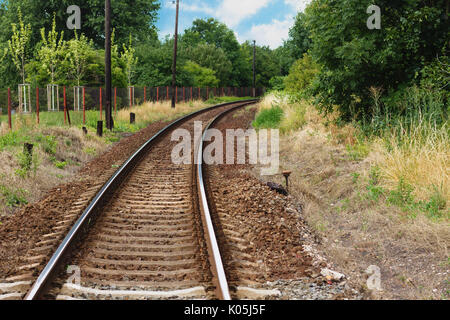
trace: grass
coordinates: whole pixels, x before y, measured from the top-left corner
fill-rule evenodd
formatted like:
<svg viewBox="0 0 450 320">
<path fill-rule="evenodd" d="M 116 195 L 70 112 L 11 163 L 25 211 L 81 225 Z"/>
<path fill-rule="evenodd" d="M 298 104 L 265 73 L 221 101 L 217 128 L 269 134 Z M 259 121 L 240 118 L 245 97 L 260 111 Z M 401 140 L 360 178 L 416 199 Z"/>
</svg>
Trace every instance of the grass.
<svg viewBox="0 0 450 320">
<path fill-rule="evenodd" d="M 280 137 L 280 170 L 292 170 L 290 181 L 291 195 L 303 205 L 302 217 L 324 238 L 322 248 L 340 270 L 355 280 L 362 276 L 358 270 L 364 270 L 377 259 L 381 261 L 379 266 L 386 270 L 396 270 L 394 274 L 385 273 L 383 280 L 385 298 L 418 299 L 430 297 L 440 299 L 443 278 L 448 265 L 434 271 L 432 267 L 448 258 L 448 245 L 450 241 L 448 179 L 450 152 L 448 123 L 419 110 L 424 106 L 417 97 L 417 112 L 401 119 L 390 116 L 382 121 L 390 125 L 376 124 L 377 130 L 370 130 L 357 122 L 345 123 L 340 121 L 337 114 L 322 115 L 309 102 L 293 102 L 305 109 L 297 119 L 305 118 L 305 123 Z M 289 107 L 289 98 L 278 98 L 279 93 L 266 96 L 259 107 L 259 112 L 278 106 L 282 108 L 284 118 Z M 413 280 L 419 290 L 411 286 L 403 291 L 398 289 L 398 275 L 403 273 Z M 258 179 L 284 184 L 282 174 Z M 429 96 L 426 103 L 434 103 Z M 414 110 L 412 102 L 407 108 Z M 281 129 L 282 120 L 276 126 Z M 358 283 L 366 283 L 364 278 Z"/>
<path fill-rule="evenodd" d="M 12 118 L 13 131 L 8 129 L 7 115 L 0 115 L 0 169 L 0 215 L 12 212 L 6 208 L 15 208 L 27 203 L 36 201 L 48 190 L 58 184 L 66 182 L 75 175 L 80 166 L 104 151 L 111 144 L 120 140 L 123 132 L 135 132 L 156 121 L 170 121 L 181 116 L 223 101 L 233 101 L 239 99 L 231 97 L 227 97 L 208 102 L 196 101 L 177 104 L 176 108 L 172 110 L 170 102 L 150 103 L 119 110 L 114 117 L 115 125 L 112 133 L 104 127 L 103 138 L 96 136 L 97 122 L 100 116 L 98 111 L 90 110 L 86 112 L 86 126 L 88 130 L 88 135 L 83 134 L 82 112 L 70 112 L 72 125 L 64 124 L 64 112 L 40 112 L 40 124 L 37 124 L 36 114 L 14 114 Z M 23 143 L 30 143 L 34 145 L 32 158 L 23 153 Z M 136 120 L 135 124 L 130 124 L 130 112 L 136 113 Z"/>
</svg>

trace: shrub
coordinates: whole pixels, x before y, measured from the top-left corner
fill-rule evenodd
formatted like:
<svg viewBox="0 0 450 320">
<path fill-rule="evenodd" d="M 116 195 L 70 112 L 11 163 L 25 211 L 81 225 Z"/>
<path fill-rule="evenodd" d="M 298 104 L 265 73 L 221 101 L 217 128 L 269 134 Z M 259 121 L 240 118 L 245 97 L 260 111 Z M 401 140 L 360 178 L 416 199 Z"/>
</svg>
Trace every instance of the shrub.
<svg viewBox="0 0 450 320">
<path fill-rule="evenodd" d="M 259 112 L 259 113 L 256 117 L 255 121 L 253 121 L 253 126 L 257 129 L 261 129 L 278 128 L 281 122 L 284 112 L 282 108 L 278 106 L 273 106 L 273 107 L 269 109 L 265 109 Z"/>
</svg>

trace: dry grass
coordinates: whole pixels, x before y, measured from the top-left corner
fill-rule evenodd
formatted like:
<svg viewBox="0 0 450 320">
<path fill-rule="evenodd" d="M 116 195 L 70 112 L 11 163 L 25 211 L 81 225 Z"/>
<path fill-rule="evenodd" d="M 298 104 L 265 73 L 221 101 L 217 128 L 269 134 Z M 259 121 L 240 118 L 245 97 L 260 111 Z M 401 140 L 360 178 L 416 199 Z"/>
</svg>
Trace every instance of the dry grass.
<svg viewBox="0 0 450 320">
<path fill-rule="evenodd" d="M 413 218 L 407 217 L 401 208 L 389 204 L 382 195 L 377 201 L 368 197 L 369 176 L 372 167 L 379 165 L 381 174 L 380 186 L 388 191 L 396 189 L 401 177 L 416 188 L 415 193 L 418 199 L 428 199 L 431 185 L 444 186 L 442 192 L 448 197 L 449 148 L 447 130 L 436 130 L 425 138 L 423 131 L 405 132 L 400 145 L 391 143 L 392 149 L 386 143 L 400 140 L 393 133 L 384 140 L 361 141 L 358 129 L 352 125 L 338 126 L 331 121 L 337 115 L 330 115 L 325 119 L 311 106 L 306 105 L 304 115 L 306 123 L 300 128 L 281 138 L 280 145 L 280 170 L 291 170 L 290 187 L 291 194 L 302 204 L 305 219 L 322 240 L 321 248 L 336 270 L 343 272 L 350 277 L 351 282 L 366 290 L 367 268 L 371 265 L 380 266 L 382 274 L 382 292 L 372 292 L 371 298 L 417 299 L 449 299 L 449 283 L 448 285 L 449 263 L 450 229 L 447 219 L 433 220 L 422 214 Z M 259 178 L 284 184 L 284 178 L 280 175 Z"/>
<path fill-rule="evenodd" d="M 146 124 L 162 120 L 171 120 L 183 114 L 187 114 L 204 108 L 208 106 L 204 101 L 199 100 L 197 101 L 192 101 L 188 103 L 180 103 L 176 105 L 176 108 L 171 108 L 171 101 L 157 102 L 158 103 L 149 102 L 142 105 L 120 110 L 117 115 L 117 119 L 124 122 L 129 121 L 129 117 L 130 112 L 135 113 L 137 122 Z"/>
<path fill-rule="evenodd" d="M 424 138 L 422 131 L 417 127 L 408 132 L 404 131 L 404 136 L 400 137 L 393 133 L 388 139 L 389 150 L 385 142 L 379 139 L 373 144 L 374 150 L 371 155 L 372 160 L 380 167 L 383 175 L 383 183 L 384 187 L 391 190 L 395 189 L 401 178 L 407 183 L 415 187 L 414 194 L 418 199 L 427 200 L 435 190 L 437 188 L 447 201 L 447 209 L 450 202 L 450 192 L 449 188 L 450 184 L 449 174 L 450 162 L 450 141 L 447 127 L 433 130 Z M 400 145 L 396 142 L 403 141 Z"/>
</svg>

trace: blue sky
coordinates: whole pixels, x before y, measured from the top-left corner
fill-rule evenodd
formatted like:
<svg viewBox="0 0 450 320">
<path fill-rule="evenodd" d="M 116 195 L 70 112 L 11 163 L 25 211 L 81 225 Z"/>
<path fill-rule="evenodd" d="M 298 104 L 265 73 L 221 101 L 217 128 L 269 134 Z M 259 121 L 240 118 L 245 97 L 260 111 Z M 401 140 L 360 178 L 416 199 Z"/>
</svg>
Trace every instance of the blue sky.
<svg viewBox="0 0 450 320">
<path fill-rule="evenodd" d="M 239 42 L 243 42 L 247 40 L 256 40 L 259 45 L 267 45 L 274 49 L 282 44 L 284 40 L 288 38 L 288 32 L 294 22 L 294 17 L 298 11 L 303 11 L 306 6 L 311 0 L 199 0 L 180 0 L 180 11 L 179 32 L 182 33 L 185 29 L 190 27 L 195 19 L 213 17 L 225 23 L 228 27 L 234 31 Z M 174 31 L 175 11 L 175 5 L 172 0 L 161 0 L 161 9 L 159 13 L 159 20 L 157 24 L 159 31 L 160 38 L 164 38 L 168 34 L 173 35 Z"/>
</svg>

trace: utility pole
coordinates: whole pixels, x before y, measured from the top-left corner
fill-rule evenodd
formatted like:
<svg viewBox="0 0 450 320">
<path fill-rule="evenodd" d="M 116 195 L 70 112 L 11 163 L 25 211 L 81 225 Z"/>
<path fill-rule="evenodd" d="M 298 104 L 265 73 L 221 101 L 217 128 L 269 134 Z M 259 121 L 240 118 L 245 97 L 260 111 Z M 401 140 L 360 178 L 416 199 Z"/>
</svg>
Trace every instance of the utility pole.
<svg viewBox="0 0 450 320">
<path fill-rule="evenodd" d="M 172 73 L 173 71 L 172 88 L 172 108 L 175 108 L 176 103 L 175 99 L 176 83 L 176 75 L 177 55 L 177 51 L 178 31 L 178 27 L 179 7 L 179 0 L 176 0 L 176 17 L 175 26 L 174 43 L 173 64 Z"/>
<path fill-rule="evenodd" d="M 111 104 L 112 96 L 111 61 L 111 0 L 105 0 L 105 71 L 106 107 L 105 111 L 106 115 L 106 125 L 107 129 L 111 130 L 113 129 L 112 110 L 112 102 Z"/>
<path fill-rule="evenodd" d="M 256 69 L 255 65 L 256 61 L 256 40 L 253 40 L 253 97 L 256 97 Z"/>
</svg>

